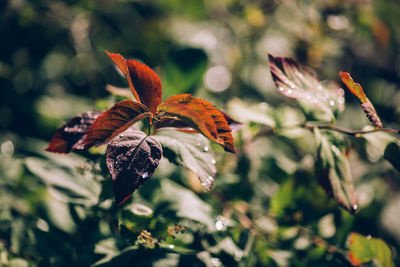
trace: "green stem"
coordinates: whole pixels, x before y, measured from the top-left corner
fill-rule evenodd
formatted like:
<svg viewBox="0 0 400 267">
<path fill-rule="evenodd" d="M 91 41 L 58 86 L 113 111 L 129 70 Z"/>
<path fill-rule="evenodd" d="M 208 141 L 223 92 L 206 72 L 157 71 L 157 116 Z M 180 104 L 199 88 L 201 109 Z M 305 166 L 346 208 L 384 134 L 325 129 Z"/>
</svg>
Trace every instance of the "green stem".
<svg viewBox="0 0 400 267">
<path fill-rule="evenodd" d="M 360 135 L 365 134 L 382 131 L 384 132 L 388 132 L 396 134 L 400 134 L 399 130 L 397 130 L 389 128 L 376 128 L 369 130 L 354 130 L 341 127 L 330 124 L 324 125 L 313 124 L 309 123 L 305 123 L 305 124 L 299 126 L 308 129 L 312 130 L 315 126 L 316 127 L 320 129 L 325 129 L 332 130 L 346 134 L 353 136 L 357 136 Z"/>
</svg>

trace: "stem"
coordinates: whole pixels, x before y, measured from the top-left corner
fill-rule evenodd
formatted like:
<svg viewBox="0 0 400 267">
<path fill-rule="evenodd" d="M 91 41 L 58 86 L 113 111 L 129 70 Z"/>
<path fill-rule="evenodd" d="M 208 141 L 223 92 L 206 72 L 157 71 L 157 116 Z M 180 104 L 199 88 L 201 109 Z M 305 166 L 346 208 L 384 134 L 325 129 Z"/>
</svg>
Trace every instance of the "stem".
<svg viewBox="0 0 400 267">
<path fill-rule="evenodd" d="M 341 127 L 330 124 L 326 125 L 322 125 L 306 123 L 302 125 L 299 125 L 304 128 L 312 130 L 315 126 L 316 127 L 320 129 L 325 129 L 332 130 L 346 134 L 353 136 L 357 136 L 360 135 L 365 134 L 382 131 L 384 132 L 388 132 L 396 134 L 400 134 L 400 131 L 395 129 L 387 128 L 376 128 L 369 130 L 354 130 Z"/>
<path fill-rule="evenodd" d="M 296 128 L 298 127 L 307 129 L 312 130 L 316 127 L 319 129 L 323 129 L 335 131 L 352 136 L 358 137 L 359 136 L 363 134 L 366 134 L 376 132 L 388 132 L 393 134 L 400 135 L 400 130 L 398 130 L 390 128 L 376 128 L 369 130 L 354 130 L 341 127 L 330 124 L 321 124 L 303 123 L 305 124 L 301 124 L 284 127 L 283 130 L 286 129 Z M 264 128 L 255 135 L 253 139 L 258 137 L 276 133 L 280 130 L 279 129 L 273 128 Z"/>
</svg>

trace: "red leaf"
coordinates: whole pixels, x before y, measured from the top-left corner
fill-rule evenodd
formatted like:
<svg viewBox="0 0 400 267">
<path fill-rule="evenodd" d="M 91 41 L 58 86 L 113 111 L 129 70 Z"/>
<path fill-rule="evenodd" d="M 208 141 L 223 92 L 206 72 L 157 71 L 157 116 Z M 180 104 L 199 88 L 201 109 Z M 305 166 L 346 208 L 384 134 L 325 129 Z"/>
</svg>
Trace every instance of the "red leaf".
<svg viewBox="0 0 400 267">
<path fill-rule="evenodd" d="M 113 187 L 114 195 L 117 205 L 124 203 L 132 194 L 136 189 L 151 177 L 158 165 L 162 155 L 162 148 L 160 143 L 152 137 L 140 131 L 128 130 L 121 135 L 113 139 L 107 147 L 107 156 L 106 163 L 113 180 Z"/>
<path fill-rule="evenodd" d="M 190 108 L 199 114 L 201 114 L 202 119 L 206 120 L 206 125 L 212 134 L 214 138 L 209 138 L 214 141 L 222 145 L 225 151 L 236 153 L 233 143 L 233 139 L 230 128 L 226 119 L 226 115 L 225 115 L 210 103 L 206 101 L 201 99 L 195 98 L 189 94 L 181 94 L 169 98 L 163 103 L 165 104 L 178 103 Z M 209 120 L 211 117 L 211 121 Z"/>
<path fill-rule="evenodd" d="M 383 126 L 379 116 L 378 115 L 373 105 L 364 92 L 360 84 L 354 82 L 352 78 L 349 73 L 340 71 L 340 74 L 342 81 L 353 94 L 359 99 L 361 108 L 362 108 L 367 117 L 373 126 L 380 128 L 384 127 Z"/>
<path fill-rule="evenodd" d="M 72 118 L 55 132 L 48 147 L 45 150 L 49 152 L 62 153 L 68 153 L 72 150 L 84 150 L 84 141 L 87 132 L 89 128 L 93 123 L 97 117 L 102 113 L 96 111 L 94 112 L 88 112 L 77 116 Z"/>
<path fill-rule="evenodd" d="M 149 111 L 147 107 L 140 103 L 129 100 L 125 100 L 115 104 L 114 106 L 107 110 L 102 113 L 95 121 L 89 129 L 84 143 L 86 150 L 92 146 L 96 146 L 100 145 L 109 141 L 118 134 L 122 132 L 128 128 L 133 124 L 138 121 L 146 117 L 151 117 L 152 115 Z"/>
<path fill-rule="evenodd" d="M 197 130 L 208 138 L 219 144 L 223 145 L 223 140 L 217 138 L 216 127 L 211 117 L 208 113 L 199 113 L 184 104 L 171 102 L 169 103 L 164 103 L 159 106 L 158 109 L 160 112 L 164 112 L 170 115 L 175 116 L 182 120 L 185 123 L 191 127 Z M 210 130 L 207 126 L 207 124 L 211 126 Z"/>
<path fill-rule="evenodd" d="M 147 106 L 150 111 L 154 114 L 156 113 L 157 107 L 161 102 L 162 96 L 162 87 L 161 82 L 159 77 L 151 68 L 146 65 L 135 60 L 126 60 L 121 54 L 110 53 L 106 51 L 107 54 L 124 74 L 128 81 L 131 90 L 135 98 L 142 103 Z"/>
</svg>

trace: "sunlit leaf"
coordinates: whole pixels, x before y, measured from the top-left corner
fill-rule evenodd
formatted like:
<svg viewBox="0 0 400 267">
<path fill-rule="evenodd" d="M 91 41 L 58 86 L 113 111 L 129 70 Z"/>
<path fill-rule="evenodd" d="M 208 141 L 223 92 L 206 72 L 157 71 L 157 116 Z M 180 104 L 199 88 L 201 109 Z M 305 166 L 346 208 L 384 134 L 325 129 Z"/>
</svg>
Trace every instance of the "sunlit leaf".
<svg viewBox="0 0 400 267">
<path fill-rule="evenodd" d="M 357 206 L 357 198 L 354 191 L 354 188 L 350 166 L 347 158 L 338 146 L 333 142 L 331 142 L 330 137 L 321 132 L 315 127 L 314 132 L 318 146 L 316 168 L 316 172 L 320 183 L 329 195 L 332 195 L 337 202 L 344 208 L 350 212 L 355 213 Z"/>
<path fill-rule="evenodd" d="M 89 129 L 86 136 L 85 141 L 85 149 L 89 148 L 92 146 L 97 146 L 110 141 L 113 137 L 122 132 L 128 128 L 133 124 L 138 121 L 146 117 L 151 117 L 152 115 L 147 108 L 147 107 L 140 103 L 129 100 L 125 100 L 115 104 L 114 106 L 109 109 L 105 111 L 97 118 Z"/>
<path fill-rule="evenodd" d="M 380 128 L 384 127 L 383 126 L 379 116 L 378 115 L 373 105 L 369 99 L 366 96 L 360 84 L 354 82 L 352 78 L 349 73 L 345 72 L 340 72 L 340 74 L 342 81 L 347 87 L 359 100 L 360 101 L 360 105 L 369 120 L 373 126 Z"/>
<path fill-rule="evenodd" d="M 384 154 L 384 158 L 391 163 L 393 167 L 400 171 L 400 148 L 398 143 L 392 142 L 394 143 L 390 143 L 386 148 Z"/>
<path fill-rule="evenodd" d="M 370 262 L 374 262 L 380 266 L 385 267 L 394 267 L 394 265 L 392 253 L 388 245 L 381 239 L 368 236 L 367 237 L 357 233 L 353 232 L 350 236 L 350 248 L 348 254 L 351 262 L 354 266 L 358 266 L 362 264 Z"/>
<path fill-rule="evenodd" d="M 154 114 L 156 113 L 157 107 L 161 102 L 162 96 L 162 87 L 161 82 L 159 77 L 151 68 L 146 65 L 135 60 L 126 60 L 122 55 L 113 53 L 106 52 L 113 61 L 126 77 L 134 97 L 142 103 L 147 106 L 150 111 Z"/>
<path fill-rule="evenodd" d="M 349 73 L 340 71 L 342 72 L 338 73 L 340 74 L 342 81 L 353 94 L 359 99 L 361 103 L 365 103 L 367 102 L 367 98 L 360 84 L 359 83 L 355 83 Z"/>
<path fill-rule="evenodd" d="M 107 158 L 106 163 L 113 180 L 113 187 L 114 195 L 117 205 L 119 205 L 126 201 L 138 187 L 144 183 L 147 179 L 151 177 L 158 165 L 162 155 L 162 148 L 159 142 L 153 138 L 140 131 L 128 130 L 113 139 L 107 147 Z"/>
<path fill-rule="evenodd" d="M 226 118 L 230 119 L 229 115 L 225 115 L 210 103 L 204 100 L 196 98 L 189 94 L 180 94 L 169 98 L 165 101 L 163 105 L 172 105 L 176 103 L 183 105 L 198 113 L 199 117 L 203 120 L 207 128 L 213 136 L 215 138 L 209 138 L 212 140 L 222 145 L 225 151 L 233 153 L 236 153 L 233 143 L 233 138 L 231 133 L 231 129 L 227 122 Z"/>
<path fill-rule="evenodd" d="M 270 68 L 273 80 L 281 93 L 288 97 L 299 99 L 302 99 L 312 104 L 329 115 L 332 120 L 336 114 L 344 109 L 344 91 L 332 82 L 324 85 L 316 78 L 316 76 L 303 66 L 297 63 L 294 59 L 286 57 L 275 57 L 269 54 Z"/>
<path fill-rule="evenodd" d="M 52 138 L 49 145 L 45 150 L 49 152 L 64 153 L 68 153 L 74 150 L 80 150 L 84 149 L 84 141 L 87 132 L 89 128 L 102 112 L 97 112 L 88 112 L 74 117 L 58 129 L 57 129 Z"/>
<path fill-rule="evenodd" d="M 175 116 L 191 127 L 197 130 L 208 138 L 212 140 L 221 145 L 223 145 L 223 140 L 217 138 L 217 133 L 215 124 L 211 117 L 208 113 L 199 113 L 183 104 L 179 103 L 162 103 L 158 108 L 159 112 L 164 112 L 168 115 Z"/>
<path fill-rule="evenodd" d="M 275 127 L 275 122 L 271 113 L 271 107 L 268 107 L 268 103 L 256 104 L 252 104 L 248 103 L 236 98 L 228 102 L 228 109 L 229 113 L 240 121 L 245 122 L 253 122 L 262 124 L 266 125 L 270 127 Z"/>
<path fill-rule="evenodd" d="M 205 188 L 209 191 L 211 190 L 215 177 L 216 171 L 214 154 L 211 149 L 208 140 L 203 136 L 199 134 L 193 134 L 168 130 L 161 130 L 153 137 L 156 139 L 163 145 L 164 150 L 164 154 L 171 162 L 184 165 L 198 175 L 200 181 Z"/>
</svg>

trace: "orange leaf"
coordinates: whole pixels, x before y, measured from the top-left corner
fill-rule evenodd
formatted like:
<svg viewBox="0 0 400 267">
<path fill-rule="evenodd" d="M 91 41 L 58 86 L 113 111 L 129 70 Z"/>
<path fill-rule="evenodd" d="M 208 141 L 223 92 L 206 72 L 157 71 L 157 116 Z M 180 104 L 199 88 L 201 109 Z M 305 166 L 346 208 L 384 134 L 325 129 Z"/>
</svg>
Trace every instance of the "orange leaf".
<svg viewBox="0 0 400 267">
<path fill-rule="evenodd" d="M 105 111 L 97 118 L 89 129 L 86 136 L 84 144 L 86 150 L 92 146 L 96 146 L 100 145 L 109 141 L 118 134 L 124 131 L 136 122 L 146 117 L 151 117 L 152 115 L 149 111 L 147 107 L 140 103 L 129 100 L 125 100 L 115 104 L 114 106 L 109 109 Z"/>
<path fill-rule="evenodd" d="M 355 96 L 359 98 L 359 99 L 362 103 L 366 103 L 367 102 L 367 98 L 360 84 L 354 82 L 352 78 L 349 73 L 340 71 L 340 74 L 342 81 L 347 87 Z"/>
<path fill-rule="evenodd" d="M 358 97 L 361 103 L 360 104 L 364 112 L 367 116 L 372 125 L 376 127 L 381 128 L 383 127 L 382 123 L 373 105 L 364 92 L 360 84 L 354 82 L 352 78 L 349 73 L 345 72 L 340 72 L 340 75 L 343 82 L 354 95 Z"/>
<path fill-rule="evenodd" d="M 222 147 L 228 152 L 236 153 L 233 143 L 233 139 L 229 125 L 226 118 L 230 118 L 229 116 L 223 113 L 216 108 L 210 103 L 206 101 L 201 99 L 195 98 L 189 94 L 181 94 L 179 95 L 173 96 L 167 99 L 164 103 L 178 103 L 183 104 L 188 107 L 205 116 L 204 114 L 207 114 L 211 116 L 212 121 L 215 126 L 216 130 L 216 136 L 219 141 L 223 141 Z M 211 126 L 213 130 L 214 126 Z M 214 141 L 216 140 L 210 139 Z"/>
<path fill-rule="evenodd" d="M 146 65 L 135 60 L 126 60 L 121 54 L 110 53 L 106 51 L 107 54 L 124 74 L 126 77 L 133 95 L 139 101 L 148 107 L 149 110 L 154 114 L 156 113 L 157 107 L 161 102 L 162 96 L 162 87 L 161 82 L 159 77 L 151 68 Z"/>
</svg>

